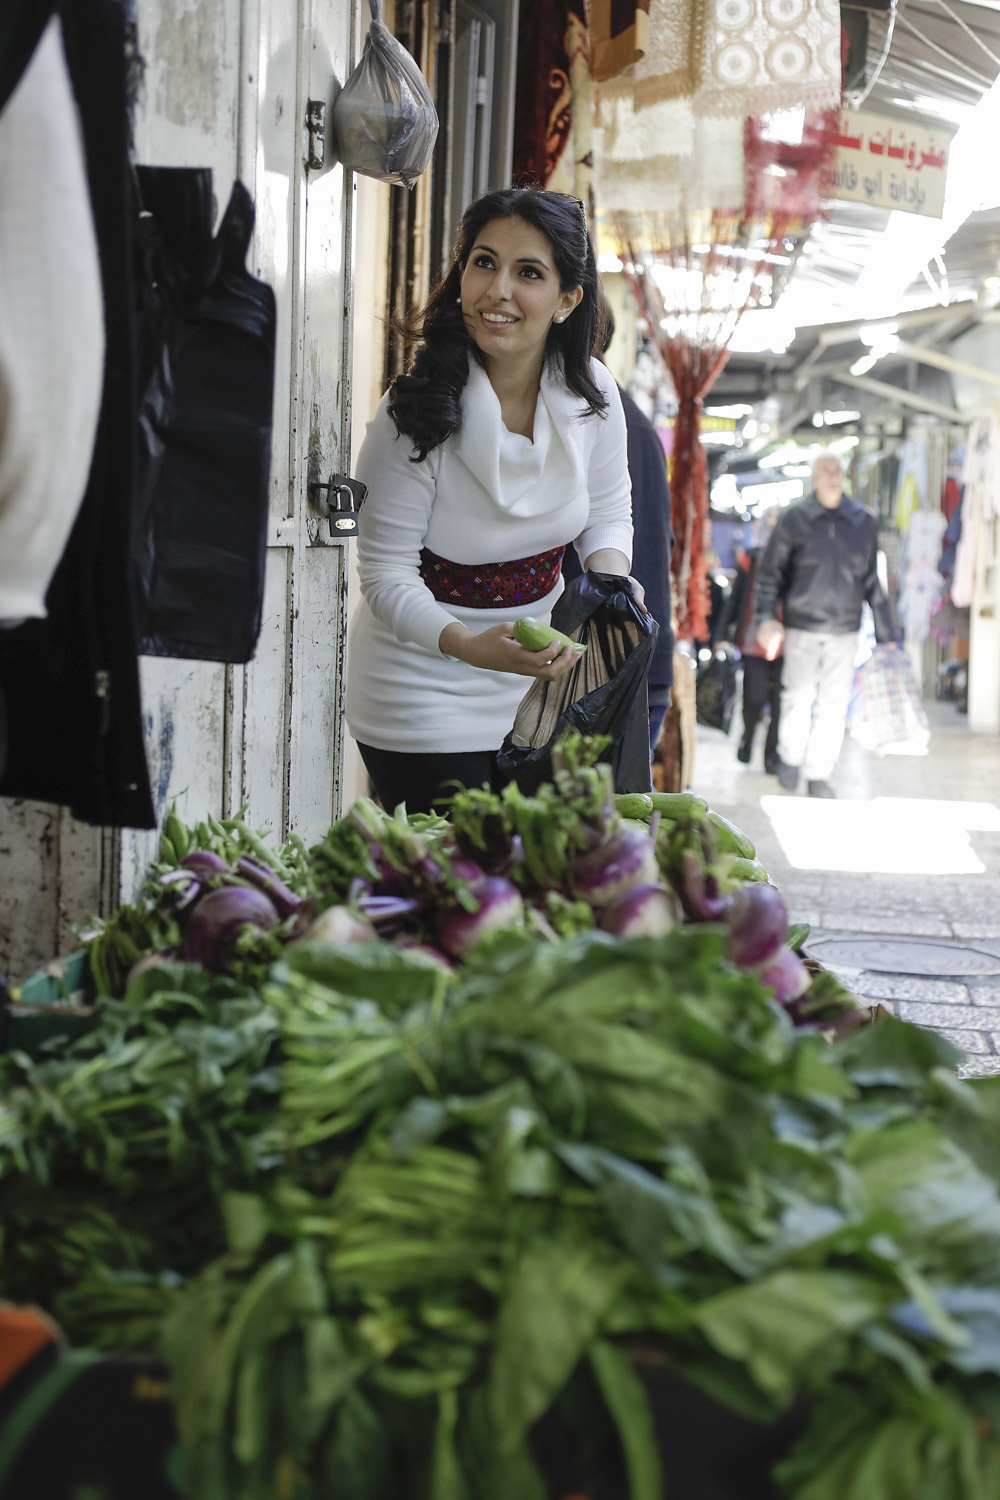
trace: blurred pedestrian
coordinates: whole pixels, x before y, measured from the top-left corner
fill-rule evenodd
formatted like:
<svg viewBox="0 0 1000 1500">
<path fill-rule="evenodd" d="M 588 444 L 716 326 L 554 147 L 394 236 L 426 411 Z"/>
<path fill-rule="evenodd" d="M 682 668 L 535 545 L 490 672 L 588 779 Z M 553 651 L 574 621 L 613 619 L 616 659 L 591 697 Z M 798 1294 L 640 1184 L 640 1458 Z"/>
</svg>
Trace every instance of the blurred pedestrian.
<svg viewBox="0 0 1000 1500">
<path fill-rule="evenodd" d="M 767 655 L 784 646 L 777 773 L 780 786 L 794 792 L 803 774 L 809 796 L 836 797 L 829 780 L 842 747 L 863 603 L 868 602 L 873 612 L 877 642 L 889 644 L 895 642 L 891 609 L 877 572 L 877 519 L 866 507 L 844 494 L 844 473 L 839 456 L 824 450 L 812 463 L 813 492 L 781 512 L 760 566 L 757 589 L 757 641 Z"/>
<path fill-rule="evenodd" d="M 774 639 L 770 656 L 756 638 L 756 602 L 759 571 L 766 544 L 778 515 L 776 506 L 765 513 L 757 525 L 758 538 L 748 549 L 737 545 L 734 551 L 736 566 L 731 589 L 719 627 L 719 638 L 731 641 L 740 652 L 742 671 L 742 705 L 743 731 L 737 750 L 737 759 L 743 764 L 750 764 L 756 730 L 763 715 L 768 715 L 763 754 L 764 771 L 768 774 L 777 774 L 782 648 L 780 639 Z"/>
</svg>

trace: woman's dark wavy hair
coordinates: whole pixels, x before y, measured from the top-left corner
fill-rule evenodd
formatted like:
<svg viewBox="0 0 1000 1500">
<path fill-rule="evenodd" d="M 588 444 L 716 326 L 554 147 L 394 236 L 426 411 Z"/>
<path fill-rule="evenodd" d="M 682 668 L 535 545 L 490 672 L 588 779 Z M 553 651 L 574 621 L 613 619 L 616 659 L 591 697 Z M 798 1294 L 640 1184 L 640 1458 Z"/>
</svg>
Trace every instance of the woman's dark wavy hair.
<svg viewBox="0 0 1000 1500">
<path fill-rule="evenodd" d="M 484 226 L 492 220 L 519 217 L 544 234 L 552 249 L 562 292 L 580 286 L 584 292 L 580 304 L 563 323 L 551 325 L 545 355 L 547 363 L 559 358 L 567 387 L 582 400 L 588 413 L 602 413 L 608 404 L 591 373 L 590 358 L 603 344 L 604 320 L 599 276 L 582 203 L 569 196 L 533 187 L 496 190 L 473 202 L 462 217 L 450 269 L 433 290 L 423 311 L 399 327 L 405 338 L 418 344 L 407 372 L 396 377 L 391 385 L 388 409 L 399 433 L 413 440 L 412 462 L 422 461 L 429 452 L 461 428 L 461 396 L 468 377 L 470 356 L 478 358 L 478 352 L 464 325 L 460 304 L 460 281 L 470 254 Z"/>
</svg>

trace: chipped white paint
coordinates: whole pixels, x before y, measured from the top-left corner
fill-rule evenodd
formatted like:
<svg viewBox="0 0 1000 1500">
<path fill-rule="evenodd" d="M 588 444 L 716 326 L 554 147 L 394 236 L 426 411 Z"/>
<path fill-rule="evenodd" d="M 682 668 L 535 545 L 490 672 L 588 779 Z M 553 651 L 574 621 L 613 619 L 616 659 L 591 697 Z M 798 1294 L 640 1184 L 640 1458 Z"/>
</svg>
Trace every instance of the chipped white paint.
<svg viewBox="0 0 1000 1500">
<path fill-rule="evenodd" d="M 250 267 L 273 286 L 279 307 L 269 545 L 263 629 L 255 660 L 244 669 L 148 658 L 142 664 L 144 723 L 156 808 L 161 818 L 173 800 L 184 819 L 231 813 L 247 802 L 250 821 L 280 836 L 293 827 L 308 838 L 321 833 L 338 811 L 343 735 L 343 638 L 346 586 L 345 543 L 330 543 L 326 524 L 309 512 L 307 483 L 348 468 L 350 338 L 352 295 L 352 185 L 327 148 L 331 166 L 306 174 L 305 101 L 318 97 L 331 106 L 358 53 L 360 0 L 138 0 L 139 38 L 147 69 L 136 135 L 140 162 L 212 167 L 219 212 L 238 174 L 255 197 L 257 215 Z M 128 831 L 119 835 L 79 825 L 59 810 L 0 800 L 0 969 L 18 978 L 72 944 L 72 926 L 136 893 L 155 848 L 157 835 Z"/>
</svg>

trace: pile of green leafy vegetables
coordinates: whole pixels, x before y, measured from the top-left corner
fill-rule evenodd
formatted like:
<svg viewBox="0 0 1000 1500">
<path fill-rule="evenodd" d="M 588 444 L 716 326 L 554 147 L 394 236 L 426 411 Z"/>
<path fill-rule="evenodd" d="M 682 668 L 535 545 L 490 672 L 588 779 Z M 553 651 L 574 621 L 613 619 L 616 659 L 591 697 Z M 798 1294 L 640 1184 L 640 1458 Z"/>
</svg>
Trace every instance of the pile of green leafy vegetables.
<svg viewBox="0 0 1000 1500">
<path fill-rule="evenodd" d="M 652 1352 L 727 1408 L 764 1423 L 795 1408 L 801 1430 L 773 1476 L 785 1500 L 979 1500 L 1000 1493 L 1000 1080 L 958 1081 L 955 1052 L 941 1039 L 887 1017 L 835 1041 L 793 1020 L 758 972 L 730 962 L 724 922 L 683 922 L 661 937 L 617 938 L 595 929 L 553 939 L 522 927 L 497 932 L 451 970 L 423 951 L 383 940 L 284 944 L 261 985 L 172 958 L 135 972 L 123 997 L 99 997 L 91 1030 L 71 1043 L 0 1057 L 0 1296 L 43 1304 L 77 1343 L 162 1354 L 172 1371 L 188 1500 L 285 1500 L 294 1494 L 384 1500 L 544 1500 L 548 1490 L 534 1441 L 540 1419 L 558 1409 L 582 1451 L 604 1428 L 617 1434 L 623 1500 L 656 1500 L 667 1492 L 637 1355 Z"/>
<path fill-rule="evenodd" d="M 390 814 L 364 797 L 311 849 L 296 837 L 277 848 L 238 817 L 185 826 L 172 810 L 161 835 L 159 855 L 141 895 L 87 934 L 86 945 L 93 985 L 100 994 L 119 998 L 142 966 L 171 958 L 191 962 L 256 989 L 287 946 L 304 940 L 340 943 L 380 939 L 423 953 L 451 970 L 499 931 L 520 932 L 554 943 L 580 932 L 600 931 L 619 938 L 664 936 L 678 925 L 722 921 L 727 929 L 726 959 L 761 974 L 779 1002 L 801 1023 L 856 1024 L 858 1003 L 828 975 L 821 975 L 800 956 L 806 928 L 790 928 L 787 909 L 745 834 L 689 792 L 615 795 L 609 765 L 597 761 L 605 741 L 569 733 L 553 751 L 554 778 L 529 797 L 510 784 L 499 794 L 484 788 L 459 790 L 446 815 L 409 815 L 402 806 Z"/>
</svg>

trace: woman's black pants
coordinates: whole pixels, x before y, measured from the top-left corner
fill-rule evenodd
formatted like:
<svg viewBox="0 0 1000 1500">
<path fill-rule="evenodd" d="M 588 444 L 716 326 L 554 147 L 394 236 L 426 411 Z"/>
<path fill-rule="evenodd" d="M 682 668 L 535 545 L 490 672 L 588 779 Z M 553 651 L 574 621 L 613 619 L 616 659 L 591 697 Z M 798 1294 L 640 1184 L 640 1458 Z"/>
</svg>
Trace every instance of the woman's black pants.
<svg viewBox="0 0 1000 1500">
<path fill-rule="evenodd" d="M 358 747 L 377 796 L 383 807 L 391 813 L 402 802 L 408 813 L 440 811 L 458 788 L 487 786 L 496 789 L 502 784 L 496 767 L 496 751 L 457 753 L 411 753 L 382 750 L 359 743 Z"/>
</svg>

